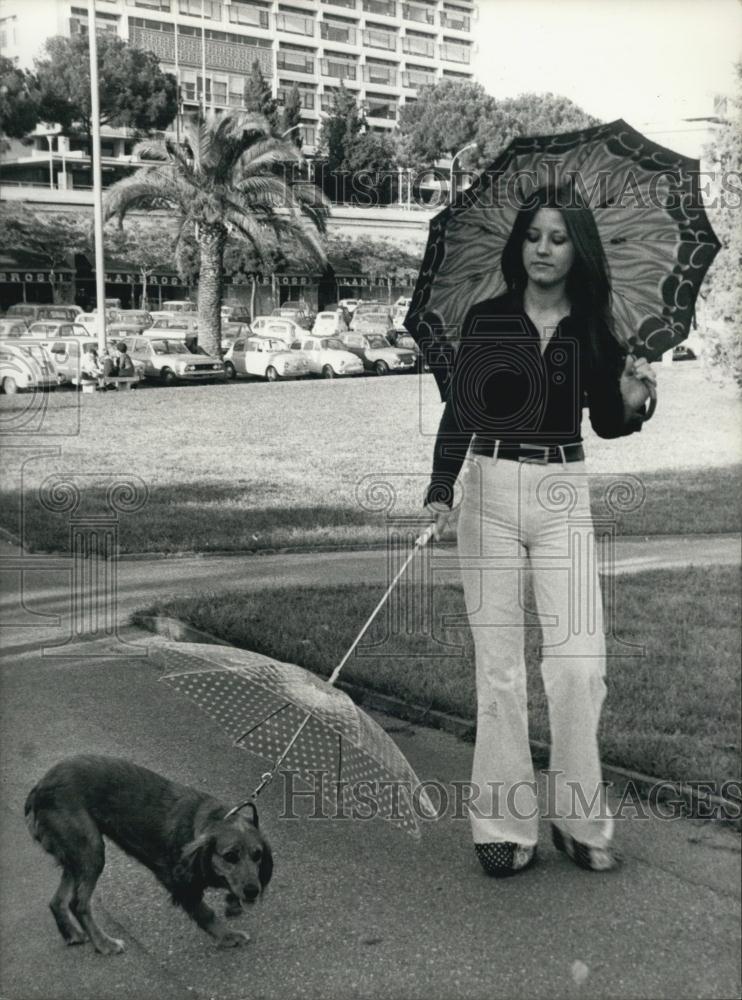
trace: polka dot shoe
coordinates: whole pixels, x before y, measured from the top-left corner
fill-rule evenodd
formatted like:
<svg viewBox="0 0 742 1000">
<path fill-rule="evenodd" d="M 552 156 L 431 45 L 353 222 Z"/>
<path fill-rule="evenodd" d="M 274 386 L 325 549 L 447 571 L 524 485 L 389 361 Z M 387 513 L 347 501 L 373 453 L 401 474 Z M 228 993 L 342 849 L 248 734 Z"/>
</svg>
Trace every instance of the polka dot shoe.
<svg viewBox="0 0 742 1000">
<path fill-rule="evenodd" d="M 621 863 L 619 856 L 613 850 L 585 845 L 559 830 L 553 823 L 551 827 L 553 843 L 557 850 L 568 855 L 575 864 L 588 871 L 608 871 L 616 869 Z"/>
<path fill-rule="evenodd" d="M 511 876 L 519 873 L 532 865 L 536 858 L 536 846 L 526 846 L 512 842 L 494 842 L 474 845 L 477 856 L 484 870 L 488 875 L 501 878 Z"/>
</svg>

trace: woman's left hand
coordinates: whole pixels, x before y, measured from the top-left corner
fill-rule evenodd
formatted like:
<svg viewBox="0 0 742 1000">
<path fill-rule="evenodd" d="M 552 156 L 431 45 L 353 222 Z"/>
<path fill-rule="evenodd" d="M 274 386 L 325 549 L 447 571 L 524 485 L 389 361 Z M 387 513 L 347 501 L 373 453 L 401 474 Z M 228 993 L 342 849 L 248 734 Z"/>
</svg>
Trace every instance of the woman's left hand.
<svg viewBox="0 0 742 1000">
<path fill-rule="evenodd" d="M 621 376 L 621 392 L 625 406 L 627 418 L 642 409 L 649 398 L 655 396 L 657 379 L 652 367 L 645 358 L 636 358 L 632 355 L 627 355 L 624 370 Z"/>
<path fill-rule="evenodd" d="M 650 363 L 644 357 L 636 358 L 632 355 L 629 355 L 626 360 L 626 365 L 624 370 L 624 374 L 629 374 L 636 378 L 649 382 L 652 386 L 656 387 L 657 381 L 655 373 Z"/>
</svg>

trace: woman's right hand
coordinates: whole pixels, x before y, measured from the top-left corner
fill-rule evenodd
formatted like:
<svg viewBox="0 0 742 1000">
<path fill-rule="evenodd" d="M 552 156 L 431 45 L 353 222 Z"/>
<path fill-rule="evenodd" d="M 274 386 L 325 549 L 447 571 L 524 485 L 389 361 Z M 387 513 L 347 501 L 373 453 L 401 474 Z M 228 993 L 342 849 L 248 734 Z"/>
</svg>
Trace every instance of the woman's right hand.
<svg viewBox="0 0 742 1000">
<path fill-rule="evenodd" d="M 433 537 L 436 541 L 440 541 L 445 530 L 452 513 L 450 509 L 435 503 L 430 503 L 425 506 L 426 512 L 430 515 L 433 526 Z"/>
</svg>

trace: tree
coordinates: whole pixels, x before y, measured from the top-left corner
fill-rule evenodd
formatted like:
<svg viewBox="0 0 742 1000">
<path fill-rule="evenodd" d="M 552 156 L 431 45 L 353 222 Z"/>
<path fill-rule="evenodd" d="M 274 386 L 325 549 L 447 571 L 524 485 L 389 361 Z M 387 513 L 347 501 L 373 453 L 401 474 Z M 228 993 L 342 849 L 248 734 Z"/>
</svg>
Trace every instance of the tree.
<svg viewBox="0 0 742 1000">
<path fill-rule="evenodd" d="M 172 121 L 177 111 L 177 85 L 174 75 L 161 72 L 156 55 L 132 47 L 116 36 L 102 33 L 97 40 L 100 113 L 100 124 L 125 126 L 141 130 L 165 129 Z M 44 116 L 60 125 L 67 131 L 78 131 L 90 137 L 92 128 L 90 94 L 89 48 L 87 35 L 76 35 L 70 38 L 52 37 L 45 42 L 46 56 L 36 61 L 36 72 Z"/>
<path fill-rule="evenodd" d="M 254 114 L 262 115 L 269 123 L 272 132 L 275 133 L 278 129 L 279 114 L 277 101 L 272 97 L 271 89 L 262 72 L 258 59 L 252 61 L 250 74 L 246 81 L 244 91 L 244 102 L 245 110 Z"/>
<path fill-rule="evenodd" d="M 397 179 L 397 171 L 395 165 L 395 156 L 396 150 L 394 140 L 387 134 L 370 131 L 353 137 L 347 145 L 343 169 L 351 175 L 352 200 L 362 205 L 386 204 L 393 200 Z"/>
<path fill-rule="evenodd" d="M 138 209 L 167 208 L 177 213 L 180 237 L 191 235 L 198 246 L 199 285 L 198 290 L 199 337 L 206 350 L 219 356 L 221 337 L 221 307 L 224 255 L 228 236 L 246 241 L 259 255 L 270 238 L 292 239 L 324 263 L 324 252 L 318 235 L 324 231 L 329 206 L 315 185 L 294 178 L 289 168 L 301 163 L 301 155 L 293 144 L 271 136 L 270 125 L 263 116 L 237 111 L 217 116 L 214 112 L 185 121 L 183 146 L 169 139 L 137 145 L 136 154 L 152 162 L 112 186 L 105 195 L 104 216 L 123 219 L 128 212 Z"/>
<path fill-rule="evenodd" d="M 568 98 L 550 93 L 541 94 L 525 93 L 516 97 L 494 102 L 490 113 L 480 120 L 475 137 L 479 151 L 479 166 L 484 167 L 493 161 L 506 147 L 513 138 L 534 135 L 546 135 L 576 130 L 599 124 L 599 120 L 586 112 Z"/>
<path fill-rule="evenodd" d="M 279 133 L 283 136 L 289 137 L 286 134 L 290 132 L 291 140 L 298 148 L 301 148 L 302 140 L 301 132 L 299 126 L 301 122 L 301 96 L 297 84 L 294 84 L 289 93 L 285 103 L 281 117 L 279 128 Z"/>
<path fill-rule="evenodd" d="M 32 76 L 16 66 L 11 59 L 0 56 L 0 134 L 12 138 L 22 139 L 34 130 L 39 120 L 39 94 L 36 82 Z"/>
<path fill-rule="evenodd" d="M 742 190 L 739 185 L 742 174 L 742 62 L 737 67 L 737 93 L 727 101 L 727 107 L 713 140 L 703 152 L 712 169 L 712 181 L 708 206 L 708 214 L 722 247 L 709 272 L 702 294 L 701 334 L 704 341 L 704 361 L 732 379 L 742 389 L 742 337 L 739 331 L 739 317 L 742 306 L 742 228 L 739 224 Z"/>
<path fill-rule="evenodd" d="M 365 126 L 365 120 L 362 112 L 359 108 L 354 94 L 347 89 L 342 81 L 339 88 L 334 91 L 330 110 L 322 122 L 319 137 L 319 150 L 326 163 L 327 170 L 333 173 L 347 170 L 346 158 L 348 150 L 355 138 L 360 135 Z"/>
<path fill-rule="evenodd" d="M 104 248 L 107 269 L 111 258 L 137 270 L 142 288 L 140 308 L 147 309 L 148 291 L 148 283 L 153 273 L 159 270 L 172 270 L 176 269 L 175 252 L 177 234 L 161 227 L 146 226 L 129 221 L 126 227 L 109 228 L 104 234 Z"/>
<path fill-rule="evenodd" d="M 493 114 L 495 103 L 480 84 L 470 81 L 444 79 L 435 85 L 422 87 L 415 102 L 403 106 L 399 111 L 400 156 L 404 164 L 419 169 L 429 167 L 445 156 L 451 156 L 468 143 L 474 140 L 482 120 Z"/>
<path fill-rule="evenodd" d="M 49 213 L 35 213 L 24 205 L 0 205 L 0 244 L 5 250 L 26 253 L 43 260 L 49 271 L 49 278 L 54 302 L 64 302 L 67 290 L 63 272 L 74 271 L 74 253 L 84 253 L 89 248 L 90 220 L 65 212 Z"/>
</svg>

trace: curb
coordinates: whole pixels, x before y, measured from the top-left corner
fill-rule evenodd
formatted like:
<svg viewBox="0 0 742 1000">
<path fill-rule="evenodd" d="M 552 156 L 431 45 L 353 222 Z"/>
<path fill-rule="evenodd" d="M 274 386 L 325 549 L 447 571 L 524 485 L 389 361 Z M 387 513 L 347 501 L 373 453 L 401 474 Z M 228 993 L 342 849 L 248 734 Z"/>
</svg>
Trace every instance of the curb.
<svg viewBox="0 0 742 1000">
<path fill-rule="evenodd" d="M 615 765 L 602 763 L 603 781 L 625 795 L 630 790 L 633 798 L 654 798 L 658 800 L 676 802 L 680 797 L 687 806 L 691 818 L 711 820 L 742 830 L 742 819 L 739 802 L 713 794 L 702 794 L 691 785 L 659 778 Z M 443 731 L 466 742 L 474 743 L 477 725 L 472 721 L 438 710 L 408 702 L 350 682 L 339 681 L 337 686 L 348 694 L 359 707 L 376 711 L 419 725 Z M 129 621 L 174 641 L 229 646 L 234 646 L 210 633 L 202 631 L 179 619 L 166 616 L 138 616 L 134 614 Z M 546 742 L 529 739 L 533 763 L 540 768 L 548 766 L 550 745 Z"/>
</svg>

